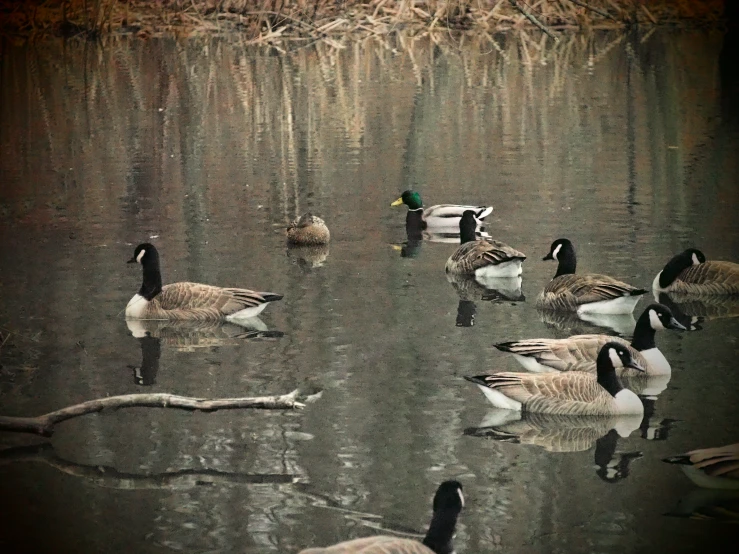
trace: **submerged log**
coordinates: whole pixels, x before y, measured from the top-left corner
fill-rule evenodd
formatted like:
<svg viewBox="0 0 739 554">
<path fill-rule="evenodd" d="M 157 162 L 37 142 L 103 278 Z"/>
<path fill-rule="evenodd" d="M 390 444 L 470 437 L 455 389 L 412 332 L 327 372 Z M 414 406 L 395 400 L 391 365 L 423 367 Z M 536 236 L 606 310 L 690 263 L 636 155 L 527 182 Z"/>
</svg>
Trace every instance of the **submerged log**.
<svg viewBox="0 0 739 554">
<path fill-rule="evenodd" d="M 91 400 L 36 417 L 22 417 L 0 416 L 0 430 L 31 433 L 48 437 L 52 436 L 56 424 L 72 418 L 109 409 L 136 407 L 174 408 L 192 411 L 214 411 L 226 409 L 299 409 L 305 407 L 303 403 L 297 401 L 298 391 L 297 389 L 288 394 L 276 396 L 206 399 L 180 396 L 166 393 L 121 395 Z"/>
</svg>

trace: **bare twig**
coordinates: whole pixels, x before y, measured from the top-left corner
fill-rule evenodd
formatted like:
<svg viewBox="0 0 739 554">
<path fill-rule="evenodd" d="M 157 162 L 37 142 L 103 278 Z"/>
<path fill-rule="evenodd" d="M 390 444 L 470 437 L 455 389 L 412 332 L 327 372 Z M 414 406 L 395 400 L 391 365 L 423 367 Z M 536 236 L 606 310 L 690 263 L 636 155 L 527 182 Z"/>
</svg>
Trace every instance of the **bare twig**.
<svg viewBox="0 0 739 554">
<path fill-rule="evenodd" d="M 568 0 L 574 4 L 580 6 L 609 19 L 614 21 L 618 21 L 617 19 L 607 12 L 589 5 L 581 0 Z"/>
<path fill-rule="evenodd" d="M 174 408 L 195 411 L 215 411 L 223 409 L 299 409 L 305 405 L 296 401 L 298 389 L 288 394 L 279 396 L 247 397 L 237 398 L 205 399 L 186 397 L 163 393 L 149 394 L 135 394 L 116 396 L 92 400 L 71 406 L 38 417 L 22 417 L 0 416 L 0 430 L 33 433 L 48 437 L 52 435 L 56 424 L 72 418 L 109 409 L 115 409 L 129 407 L 147 407 Z"/>
<path fill-rule="evenodd" d="M 522 6 L 518 2 L 517 0 L 509 0 L 512 6 L 516 9 L 543 32 L 552 38 L 556 42 L 558 41 L 558 37 L 553 33 L 532 14 Z"/>
</svg>

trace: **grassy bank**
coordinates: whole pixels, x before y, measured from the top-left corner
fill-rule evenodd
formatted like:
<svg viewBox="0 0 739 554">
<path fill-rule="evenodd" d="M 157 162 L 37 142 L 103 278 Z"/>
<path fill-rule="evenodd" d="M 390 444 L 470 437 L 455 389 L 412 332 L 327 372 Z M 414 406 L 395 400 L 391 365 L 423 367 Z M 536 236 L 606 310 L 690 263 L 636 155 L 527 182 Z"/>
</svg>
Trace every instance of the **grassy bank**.
<svg viewBox="0 0 739 554">
<path fill-rule="evenodd" d="M 647 26 L 675 24 L 697 25 L 718 22 L 723 14 L 723 0 L 344 0 L 13 0 L 0 0 L 0 33 L 17 37 L 70 36 L 96 37 L 113 33 L 131 33 L 142 37 L 168 35 L 214 34 L 240 33 L 253 42 L 274 42 L 284 40 L 312 40 L 319 38 L 329 40 L 350 35 L 389 34 L 402 29 L 413 31 L 469 31 L 481 34 L 530 27 L 553 37 L 564 30 L 587 28 L 616 28 L 634 25 Z"/>
</svg>

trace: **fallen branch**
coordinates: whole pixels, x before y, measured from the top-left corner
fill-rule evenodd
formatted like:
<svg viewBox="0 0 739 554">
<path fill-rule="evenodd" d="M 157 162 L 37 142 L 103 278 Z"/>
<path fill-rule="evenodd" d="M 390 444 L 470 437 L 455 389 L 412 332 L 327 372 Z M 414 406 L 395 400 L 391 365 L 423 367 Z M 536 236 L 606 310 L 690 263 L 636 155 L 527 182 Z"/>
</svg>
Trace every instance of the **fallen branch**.
<svg viewBox="0 0 739 554">
<path fill-rule="evenodd" d="M 558 37 L 553 33 L 542 23 L 537 19 L 527 10 L 518 3 L 517 0 L 509 0 L 512 6 L 515 8 L 523 15 L 532 23 L 556 42 L 558 41 Z"/>
<path fill-rule="evenodd" d="M 92 400 L 71 406 L 38 417 L 22 417 L 0 416 L 0 430 L 33 433 L 48 437 L 52 436 L 55 424 L 72 418 L 109 409 L 116 409 L 130 407 L 147 407 L 174 408 L 192 411 L 215 411 L 223 409 L 296 409 L 303 408 L 304 404 L 296 401 L 298 389 L 288 394 L 279 396 L 247 397 L 239 398 L 205 399 L 186 397 L 163 393 L 151 394 L 135 394 L 116 396 Z"/>
</svg>

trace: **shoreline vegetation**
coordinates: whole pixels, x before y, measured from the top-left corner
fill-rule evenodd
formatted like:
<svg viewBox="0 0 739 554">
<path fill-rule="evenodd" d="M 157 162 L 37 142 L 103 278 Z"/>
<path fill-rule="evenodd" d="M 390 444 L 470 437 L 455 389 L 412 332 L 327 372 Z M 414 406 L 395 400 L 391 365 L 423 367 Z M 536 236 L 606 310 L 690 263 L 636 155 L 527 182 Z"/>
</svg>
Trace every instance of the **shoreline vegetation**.
<svg viewBox="0 0 739 554">
<path fill-rule="evenodd" d="M 401 31 L 412 34 L 465 33 L 481 35 L 520 29 L 543 34 L 556 41 L 563 32 L 596 29 L 621 29 L 635 27 L 716 25 L 723 20 L 724 0 L 350 0 L 0 0 L 0 34 L 22 40 L 46 38 L 54 36 L 95 39 L 113 35 L 132 35 L 144 38 L 160 36 L 241 35 L 250 43 L 275 44 L 280 42 L 325 40 L 338 46 L 341 39 L 388 35 Z"/>
</svg>

